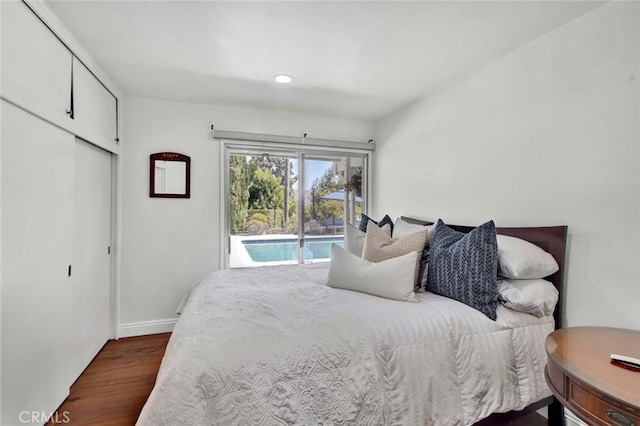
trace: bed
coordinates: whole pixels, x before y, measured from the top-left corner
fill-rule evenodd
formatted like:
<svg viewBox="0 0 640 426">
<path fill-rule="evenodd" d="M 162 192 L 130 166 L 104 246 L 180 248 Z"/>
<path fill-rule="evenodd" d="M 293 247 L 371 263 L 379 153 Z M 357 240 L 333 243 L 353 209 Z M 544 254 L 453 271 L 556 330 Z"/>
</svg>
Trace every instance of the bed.
<svg viewBox="0 0 640 426">
<path fill-rule="evenodd" d="M 325 286 L 328 264 L 305 265 L 218 271 L 206 276 L 193 289 L 180 310 L 181 315 L 167 348 L 154 388 L 138 420 L 139 425 L 205 424 L 210 425 L 382 425 L 442 425 L 497 424 L 554 402 L 544 378 L 544 339 L 559 324 L 561 300 L 553 316 L 537 317 L 498 306 L 496 322 L 458 301 L 429 293 L 419 293 L 417 303 L 407 303 Z M 567 227 L 534 228 L 498 228 L 497 233 L 522 238 L 543 248 L 555 258 L 561 269 L 548 279 L 561 291 Z M 472 228 L 454 227 L 464 233 Z"/>
</svg>

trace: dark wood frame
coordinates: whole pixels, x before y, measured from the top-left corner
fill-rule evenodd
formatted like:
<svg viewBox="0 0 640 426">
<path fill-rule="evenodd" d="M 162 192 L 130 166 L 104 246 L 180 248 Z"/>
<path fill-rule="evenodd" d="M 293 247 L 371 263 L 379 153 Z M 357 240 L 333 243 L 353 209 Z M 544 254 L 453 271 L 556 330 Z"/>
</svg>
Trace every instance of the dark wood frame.
<svg viewBox="0 0 640 426">
<path fill-rule="evenodd" d="M 160 153 L 155 153 L 150 155 L 150 161 L 149 165 L 150 169 L 149 190 L 149 196 L 155 198 L 190 198 L 190 164 L 191 160 L 190 157 L 182 154 L 171 152 L 162 152 Z M 155 193 L 155 160 L 182 162 L 186 163 L 186 177 L 185 194 L 159 194 Z"/>
<path fill-rule="evenodd" d="M 559 299 L 554 312 L 555 329 L 561 328 L 563 297 L 564 264 L 568 226 L 550 226 L 548 227 L 497 227 L 496 232 L 501 235 L 516 237 L 532 243 L 550 253 L 559 265 L 559 271 L 547 278 L 558 289 Z M 476 424 L 485 426 L 507 423 L 512 420 L 542 408 L 548 405 L 548 425 L 564 425 L 564 420 L 562 406 L 556 398 L 552 396 L 527 406 L 523 410 L 504 413 L 495 413 Z M 412 224 L 431 225 L 433 222 L 416 219 L 402 216 L 402 219 Z M 475 228 L 470 226 L 452 225 L 446 224 L 451 228 L 461 232 L 467 233 Z"/>
</svg>

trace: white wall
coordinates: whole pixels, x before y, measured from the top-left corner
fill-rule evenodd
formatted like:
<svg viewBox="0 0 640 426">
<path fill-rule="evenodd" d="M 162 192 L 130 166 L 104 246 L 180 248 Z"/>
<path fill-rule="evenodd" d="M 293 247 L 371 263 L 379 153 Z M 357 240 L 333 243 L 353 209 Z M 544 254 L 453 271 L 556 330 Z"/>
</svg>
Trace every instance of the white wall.
<svg viewBox="0 0 640 426">
<path fill-rule="evenodd" d="M 601 7 L 475 71 L 450 83 L 377 123 L 374 189 L 374 212 L 412 215 L 431 220 L 441 217 L 450 223 L 476 224 L 493 218 L 499 226 L 565 224 L 569 226 L 568 264 L 566 277 L 564 326 L 595 325 L 640 328 L 640 3 L 614 2 Z"/>
<path fill-rule="evenodd" d="M 366 122 L 214 106 L 208 106 L 134 98 L 127 98 L 124 104 L 122 224 L 122 256 L 120 310 L 121 336 L 168 329 L 172 324 L 137 324 L 141 322 L 174 318 L 177 305 L 194 282 L 206 273 L 219 268 L 219 143 L 211 138 L 210 126 L 214 124 L 217 129 L 261 133 L 301 136 L 307 132 L 308 137 L 360 141 L 365 142 L 373 137 L 373 125 Z M 179 152 L 191 157 L 191 199 L 173 199 L 149 198 L 149 154 L 163 151 Z"/>
</svg>

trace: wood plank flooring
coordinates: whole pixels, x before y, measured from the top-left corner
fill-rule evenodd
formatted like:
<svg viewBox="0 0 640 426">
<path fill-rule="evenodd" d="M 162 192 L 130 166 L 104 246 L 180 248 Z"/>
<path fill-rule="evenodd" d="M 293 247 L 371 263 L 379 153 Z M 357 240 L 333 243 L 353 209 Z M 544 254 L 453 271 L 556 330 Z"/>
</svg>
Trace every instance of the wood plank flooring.
<svg viewBox="0 0 640 426">
<path fill-rule="evenodd" d="M 60 425 L 67 417 L 69 421 L 64 424 L 82 426 L 86 425 L 129 426 L 134 425 L 154 385 L 156 376 L 171 333 L 153 335 L 128 338 L 108 342 L 71 388 L 70 395 L 57 411 L 57 423 L 50 421 L 47 425 Z M 512 426 L 546 426 L 546 420 L 535 412 L 508 424 Z"/>
<path fill-rule="evenodd" d="M 60 424 L 65 410 L 69 419 L 68 425 L 94 425 L 127 426 L 134 425 L 144 404 L 154 385 L 156 376 L 171 333 L 163 333 L 154 335 L 135 337 L 109 341 L 72 386 L 69 396 L 58 410 L 58 423 L 49 422 L 48 425 Z"/>
</svg>

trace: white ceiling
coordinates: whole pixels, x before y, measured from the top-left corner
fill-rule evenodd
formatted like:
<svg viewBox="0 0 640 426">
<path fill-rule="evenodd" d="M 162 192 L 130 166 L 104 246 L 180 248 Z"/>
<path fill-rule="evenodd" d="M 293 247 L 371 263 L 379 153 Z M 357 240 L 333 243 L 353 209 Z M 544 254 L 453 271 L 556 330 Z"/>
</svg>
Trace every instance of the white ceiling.
<svg viewBox="0 0 640 426">
<path fill-rule="evenodd" d="M 374 120 L 427 93 L 439 84 L 480 66 L 598 7 L 602 2 L 570 1 L 511 1 L 493 2 L 477 1 L 403 2 L 399 1 L 351 2 L 326 1 L 311 2 L 125 1 L 67 1 L 49 0 L 48 4 L 66 26 L 87 49 L 126 95 L 190 102 L 266 109 Z M 278 85 L 272 80 L 276 73 L 286 73 L 295 77 L 292 85 Z"/>
</svg>

